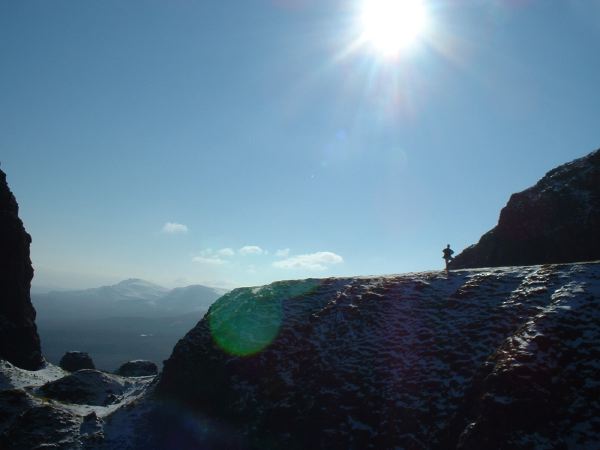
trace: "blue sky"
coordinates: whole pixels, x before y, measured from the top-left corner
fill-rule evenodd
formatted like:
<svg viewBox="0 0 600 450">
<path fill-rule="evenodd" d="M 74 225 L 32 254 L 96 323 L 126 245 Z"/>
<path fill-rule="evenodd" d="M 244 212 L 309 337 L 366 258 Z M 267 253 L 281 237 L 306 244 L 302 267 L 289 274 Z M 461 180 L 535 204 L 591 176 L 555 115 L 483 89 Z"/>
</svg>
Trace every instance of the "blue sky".
<svg viewBox="0 0 600 450">
<path fill-rule="evenodd" d="M 170 286 L 200 283 L 230 287 L 293 278 L 397 273 L 442 268 L 441 249 L 449 242 L 457 251 L 471 244 L 493 226 L 510 195 L 535 183 L 548 169 L 600 148 L 600 0 L 422 0 L 428 19 L 427 29 L 393 58 L 381 54 L 370 44 L 355 45 L 361 33 L 360 14 L 364 1 L 284 0 L 212 1 L 174 0 L 121 1 L 44 0 L 0 2 L 0 161 L 21 207 L 21 216 L 33 237 L 32 252 L 37 285 L 71 287 L 93 286 L 136 276 Z"/>
</svg>

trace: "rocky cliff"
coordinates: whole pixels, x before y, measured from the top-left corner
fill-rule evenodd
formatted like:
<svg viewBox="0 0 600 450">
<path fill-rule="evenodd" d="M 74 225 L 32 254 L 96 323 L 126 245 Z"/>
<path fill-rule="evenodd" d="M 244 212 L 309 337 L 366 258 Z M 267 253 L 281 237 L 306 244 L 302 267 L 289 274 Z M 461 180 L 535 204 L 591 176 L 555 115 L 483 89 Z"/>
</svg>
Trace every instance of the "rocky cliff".
<svg viewBox="0 0 600 450">
<path fill-rule="evenodd" d="M 600 441 L 600 405 L 597 400 L 600 351 L 600 263 L 586 263 L 456 271 L 449 276 L 436 272 L 372 278 L 351 278 L 279 282 L 265 287 L 237 289 L 218 300 L 196 327 L 178 343 L 166 364 L 156 391 L 160 397 L 175 402 L 238 433 L 237 447 L 302 449 L 397 448 L 411 449 L 552 448 L 591 448 Z"/>
<path fill-rule="evenodd" d="M 18 216 L 18 205 L 6 182 L 6 174 L 0 170 L 0 359 L 5 359 L 19 367 L 30 370 L 35 370 L 41 367 L 43 361 L 40 348 L 40 342 L 35 323 L 36 314 L 30 299 L 30 286 L 33 275 L 33 270 L 30 258 L 29 248 L 31 241 L 31 237 L 25 230 L 22 222 Z"/>
<path fill-rule="evenodd" d="M 478 243 L 464 250 L 451 264 L 450 268 L 466 268 L 507 266 L 600 260 L 600 175 L 600 149 L 588 155 L 558 167 L 550 171 L 534 186 L 511 196 L 508 203 L 501 211 L 498 224 L 494 229 L 483 235 Z"/>
</svg>

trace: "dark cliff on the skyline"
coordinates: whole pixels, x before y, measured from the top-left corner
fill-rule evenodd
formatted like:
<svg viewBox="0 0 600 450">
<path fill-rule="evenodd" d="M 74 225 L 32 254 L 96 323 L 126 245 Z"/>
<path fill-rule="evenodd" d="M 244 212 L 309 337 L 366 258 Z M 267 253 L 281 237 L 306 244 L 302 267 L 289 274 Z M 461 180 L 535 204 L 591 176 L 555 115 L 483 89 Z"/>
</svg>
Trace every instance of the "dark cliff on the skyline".
<svg viewBox="0 0 600 450">
<path fill-rule="evenodd" d="M 0 169 L 0 327 L 0 358 L 5 359 L 19 367 L 30 370 L 39 369 L 43 363 L 40 347 L 40 342 L 35 322 L 36 313 L 30 299 L 30 288 L 33 275 L 33 269 L 30 257 L 30 249 L 31 237 L 26 231 L 18 215 L 18 205 L 14 196 L 7 185 L 5 173 Z"/>
<path fill-rule="evenodd" d="M 456 257 L 449 267 L 454 269 L 467 268 L 509 266 L 600 260 L 600 150 L 596 150 L 588 155 L 555 168 L 547 173 L 537 184 L 521 192 L 512 195 L 507 205 L 502 209 L 497 226 L 482 236 L 478 243 L 469 247 Z"/>
</svg>

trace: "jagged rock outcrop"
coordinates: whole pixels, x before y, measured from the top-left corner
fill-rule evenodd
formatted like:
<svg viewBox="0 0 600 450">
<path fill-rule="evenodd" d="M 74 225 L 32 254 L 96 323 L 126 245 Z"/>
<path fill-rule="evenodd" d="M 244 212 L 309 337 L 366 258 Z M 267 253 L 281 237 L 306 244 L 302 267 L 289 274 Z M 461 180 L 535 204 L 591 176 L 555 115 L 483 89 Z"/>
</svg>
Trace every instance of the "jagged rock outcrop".
<svg viewBox="0 0 600 450">
<path fill-rule="evenodd" d="M 508 203 L 501 211 L 498 224 L 494 229 L 483 235 L 478 243 L 466 249 L 450 264 L 450 268 L 467 268 L 509 266 L 600 260 L 600 177 L 600 150 L 596 150 L 589 155 L 558 167 L 550 171 L 533 187 L 512 195 Z"/>
<path fill-rule="evenodd" d="M 70 351 L 65 353 L 61 359 L 59 364 L 61 368 L 68 371 L 73 372 L 84 369 L 95 369 L 95 367 L 92 359 L 87 352 L 75 351 Z"/>
<path fill-rule="evenodd" d="M 43 363 L 40 346 L 40 342 L 35 323 L 36 313 L 30 299 L 30 287 L 33 276 L 33 268 L 31 263 L 29 250 L 31 239 L 18 216 L 18 205 L 14 196 L 7 185 L 5 173 L 0 169 L 0 359 L 5 359 L 19 367 L 30 370 L 35 370 L 41 367 Z"/>
<path fill-rule="evenodd" d="M 218 300 L 205 317 L 178 343 L 165 366 L 156 390 L 158 396 L 177 402 L 214 421 L 237 429 L 241 447 L 302 449 L 395 448 L 419 449 L 440 448 L 589 448 L 600 441 L 597 364 L 600 354 L 600 263 L 589 263 L 457 271 L 449 277 L 437 272 L 388 277 L 313 280 L 280 282 L 265 287 L 237 289 Z"/>
<path fill-rule="evenodd" d="M 119 367 L 119 368 L 116 372 L 117 374 L 122 376 L 129 377 L 150 376 L 158 374 L 158 368 L 156 364 L 150 361 L 144 360 L 134 360 L 125 363 Z"/>
</svg>

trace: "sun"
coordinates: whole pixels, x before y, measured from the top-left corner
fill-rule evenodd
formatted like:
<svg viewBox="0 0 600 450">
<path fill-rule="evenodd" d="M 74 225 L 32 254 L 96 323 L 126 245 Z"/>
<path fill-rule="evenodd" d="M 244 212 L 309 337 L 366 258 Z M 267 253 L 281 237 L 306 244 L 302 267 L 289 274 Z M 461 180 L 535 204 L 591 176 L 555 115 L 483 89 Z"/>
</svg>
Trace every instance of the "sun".
<svg viewBox="0 0 600 450">
<path fill-rule="evenodd" d="M 422 0 L 363 0 L 360 18 L 361 22 L 363 40 L 371 45 L 377 52 L 386 57 L 392 57 L 407 49 L 421 37 L 427 25 L 427 13 Z"/>
</svg>

